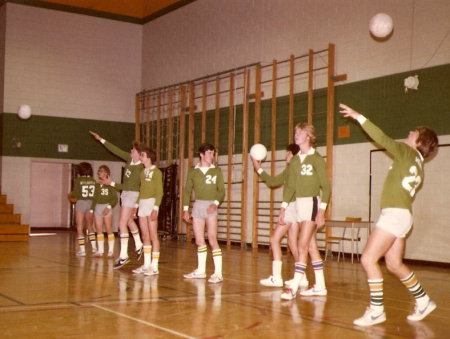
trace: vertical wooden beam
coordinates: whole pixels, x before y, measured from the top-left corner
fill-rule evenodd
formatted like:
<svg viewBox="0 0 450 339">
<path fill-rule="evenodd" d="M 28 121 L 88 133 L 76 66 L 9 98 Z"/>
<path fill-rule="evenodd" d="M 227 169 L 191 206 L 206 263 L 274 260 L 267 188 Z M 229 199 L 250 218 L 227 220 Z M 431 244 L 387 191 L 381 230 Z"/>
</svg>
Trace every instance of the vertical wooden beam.
<svg viewBox="0 0 450 339">
<path fill-rule="evenodd" d="M 158 90 L 157 97 L 157 107 L 156 114 L 157 112 L 156 119 L 156 139 L 157 137 L 156 144 L 156 163 L 159 164 L 161 157 L 161 90 Z"/>
<path fill-rule="evenodd" d="M 201 136 L 201 143 L 204 143 L 206 140 L 206 125 L 207 97 L 207 85 L 206 80 L 203 80 L 202 85 L 202 107 L 201 126 L 201 131 L 202 129 Z"/>
<path fill-rule="evenodd" d="M 258 63 L 255 67 L 255 95 L 254 118 L 254 142 L 255 144 L 260 142 L 261 106 L 261 67 Z M 253 198 L 252 202 L 253 206 L 252 229 L 252 248 L 258 248 L 258 226 L 259 204 L 259 178 L 258 174 L 253 171 Z"/>
<path fill-rule="evenodd" d="M 214 147 L 215 145 L 217 151 L 216 152 L 217 157 L 218 157 L 219 151 L 219 136 L 220 108 L 220 80 L 219 76 L 216 77 L 215 86 L 215 110 L 214 131 Z M 232 81 L 230 77 L 230 79 L 230 84 Z M 230 105 L 231 110 L 232 109 L 232 105 Z M 234 106 L 234 102 L 233 100 L 233 104 Z"/>
<path fill-rule="evenodd" d="M 314 59 L 313 50 L 309 48 L 308 59 L 308 80 L 307 111 L 307 120 L 308 124 L 313 124 L 313 86 L 314 88 L 313 82 L 314 64 Z"/>
<path fill-rule="evenodd" d="M 242 205 L 241 216 L 241 246 L 246 247 L 247 227 L 247 181 L 248 173 L 247 175 L 248 151 L 248 128 L 249 124 L 248 109 L 249 79 L 249 71 L 246 67 L 244 71 L 243 96 L 243 120 L 242 143 L 242 177 L 241 200 Z"/>
<path fill-rule="evenodd" d="M 194 145 L 194 121 L 195 99 L 195 88 L 194 83 L 191 82 L 189 85 L 189 125 L 188 129 L 189 133 L 188 138 L 188 165 L 189 167 L 193 165 Z"/>
<path fill-rule="evenodd" d="M 134 138 L 136 141 L 140 141 L 140 135 L 141 113 L 141 109 L 142 93 L 137 93 L 135 99 L 135 134 Z"/>
<path fill-rule="evenodd" d="M 271 175 L 274 176 L 275 174 L 276 147 L 276 133 L 277 111 L 277 61 L 273 59 L 272 66 L 272 92 L 271 115 L 271 162 L 270 166 L 271 170 Z M 269 221 L 269 234 L 272 235 L 273 231 L 273 225 L 272 221 L 274 217 L 273 203 L 275 196 L 275 192 L 272 188 L 270 191 L 270 202 Z"/>
<path fill-rule="evenodd" d="M 166 148 L 167 153 L 166 157 L 169 163 L 170 163 L 172 159 L 173 149 L 173 89 L 171 86 L 168 90 L 168 111 L 167 138 L 167 150 Z"/>
<path fill-rule="evenodd" d="M 328 79 L 327 102 L 327 121 L 326 148 L 327 160 L 326 164 L 327 168 L 327 172 L 330 182 L 332 187 L 333 175 L 333 152 L 334 130 L 334 102 L 335 98 L 333 77 L 335 72 L 335 48 L 334 44 L 329 44 L 328 49 Z M 331 212 L 332 204 L 331 198 L 327 210 L 327 216 L 329 217 Z"/>
<path fill-rule="evenodd" d="M 293 124 L 294 108 L 294 73 L 295 75 L 294 62 L 295 62 L 294 55 L 290 55 L 290 59 L 289 66 L 290 64 L 289 85 L 289 99 L 288 120 L 288 139 L 289 137 L 288 143 L 291 143 L 293 139 L 293 128 L 294 122 Z"/>
<path fill-rule="evenodd" d="M 182 233 L 183 225 L 183 203 L 184 179 L 184 156 L 185 150 L 184 146 L 185 142 L 185 119 L 186 97 L 186 89 L 184 85 L 179 85 L 179 141 L 179 181 L 179 195 L 180 197 L 179 202 L 178 225 L 178 234 Z M 189 231 L 189 227 L 190 226 L 186 225 L 186 240 L 190 240 L 188 237 Z"/>
<path fill-rule="evenodd" d="M 231 226 L 231 209 L 232 185 L 233 163 L 233 145 L 234 137 L 233 133 L 234 129 L 234 108 L 235 104 L 234 99 L 235 80 L 234 73 L 230 73 L 229 80 L 229 99 L 228 122 L 227 160 L 227 203 L 226 216 L 227 214 L 226 231 L 227 247 L 231 247 L 231 240 L 230 236 Z M 218 89 L 217 85 L 219 81 L 217 79 L 216 86 L 216 90 Z M 216 95 L 216 106 L 218 102 Z M 217 111 L 217 105 L 216 107 L 216 113 Z"/>
</svg>

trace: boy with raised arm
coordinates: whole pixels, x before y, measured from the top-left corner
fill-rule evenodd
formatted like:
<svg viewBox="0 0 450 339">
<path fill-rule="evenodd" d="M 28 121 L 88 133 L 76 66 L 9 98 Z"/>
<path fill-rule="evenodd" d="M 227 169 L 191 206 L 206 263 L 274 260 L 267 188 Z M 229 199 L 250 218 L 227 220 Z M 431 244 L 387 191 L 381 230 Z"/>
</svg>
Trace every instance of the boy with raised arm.
<svg viewBox="0 0 450 339">
<path fill-rule="evenodd" d="M 438 139 L 436 133 L 427 127 L 420 126 L 411 131 L 403 142 L 398 142 L 385 135 L 383 131 L 362 115 L 344 104 L 340 104 L 340 113 L 345 117 L 355 119 L 372 139 L 386 150 L 394 158 L 384 182 L 381 199 L 381 213 L 375 227 L 370 235 L 361 257 L 361 263 L 366 272 L 368 281 L 370 297 L 370 305 L 366 310 L 363 316 L 354 320 L 354 324 L 360 326 L 369 326 L 384 322 L 386 318 L 383 301 L 383 276 L 378 262 L 384 255 L 387 269 L 397 277 L 413 296 L 415 300 L 415 308 L 413 313 L 407 316 L 408 321 L 418 321 L 423 319 L 436 308 L 436 304 L 425 292 L 414 273 L 403 262 L 406 235 L 411 230 L 413 222 L 412 209 L 412 202 L 415 194 L 423 180 L 423 165 L 424 159 L 431 155 L 436 149 L 438 145 Z"/>
</svg>

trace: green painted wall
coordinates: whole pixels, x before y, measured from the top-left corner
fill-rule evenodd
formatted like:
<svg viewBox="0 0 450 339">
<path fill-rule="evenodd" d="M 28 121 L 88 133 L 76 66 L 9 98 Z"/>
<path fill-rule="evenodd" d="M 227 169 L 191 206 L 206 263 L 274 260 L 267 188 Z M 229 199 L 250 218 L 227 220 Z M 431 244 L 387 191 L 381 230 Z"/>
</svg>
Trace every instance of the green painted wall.
<svg viewBox="0 0 450 339">
<path fill-rule="evenodd" d="M 0 115 L 1 139 L 1 156 L 39 157 L 65 159 L 103 160 L 112 161 L 119 159 L 110 153 L 88 133 L 89 129 L 95 131 L 100 135 L 123 149 L 128 150 L 134 137 L 134 124 L 117 122 L 53 117 L 33 115 L 27 120 L 20 120 L 16 114 L 4 113 Z M 69 144 L 69 153 L 57 153 L 57 144 Z M 21 142 L 21 147 L 17 149 L 17 142 Z"/>
<path fill-rule="evenodd" d="M 335 144 L 344 144 L 370 141 L 356 124 L 343 118 L 338 114 L 338 103 L 343 102 L 360 111 L 379 126 L 389 135 L 394 138 L 404 138 L 411 129 L 418 125 L 426 125 L 432 128 L 440 135 L 450 134 L 450 64 L 398 74 L 342 85 L 336 87 L 335 127 L 346 125 L 350 126 L 350 137 L 340 139 L 335 131 Z M 129 149 L 134 136 L 134 124 L 106 121 L 52 117 L 33 115 L 29 120 L 22 120 L 12 113 L 2 113 L 0 117 L 0 155 L 11 156 L 57 158 L 113 161 L 118 159 L 107 151 L 88 134 L 89 129 L 96 131 L 103 137 L 125 150 Z M 319 90 L 315 92 L 313 121 L 318 138 L 318 145 L 325 145 L 326 91 Z M 279 97 L 277 101 L 277 149 L 284 149 L 288 141 L 288 97 Z M 266 145 L 270 145 L 271 111 L 271 99 L 261 101 L 261 142 Z M 219 153 L 223 155 L 227 154 L 228 131 L 228 108 L 222 108 L 220 112 L 219 135 Z M 234 154 L 239 154 L 242 150 L 242 106 L 238 104 L 235 108 Z M 306 100 L 305 93 L 295 95 L 295 107 L 294 122 L 306 121 Z M 420 82 L 418 91 L 411 90 L 405 93 L 403 83 L 404 77 L 418 74 Z M 207 128 L 206 136 L 207 142 L 214 142 L 214 111 L 208 111 L 206 120 Z M 201 136 L 201 114 L 195 114 L 194 151 L 199 147 Z M 248 146 L 252 146 L 254 131 L 253 126 L 254 104 L 250 102 L 249 111 L 249 139 Z M 69 153 L 57 153 L 57 144 L 69 144 Z M 165 139 L 167 128 L 163 122 L 162 135 L 162 149 L 166 148 Z M 156 132 L 151 139 L 151 147 L 156 146 Z M 187 157 L 188 127 L 186 123 L 186 135 L 185 144 Z M 21 141 L 21 147 L 16 149 L 14 141 Z M 177 156 L 174 149 L 173 158 Z"/>
</svg>

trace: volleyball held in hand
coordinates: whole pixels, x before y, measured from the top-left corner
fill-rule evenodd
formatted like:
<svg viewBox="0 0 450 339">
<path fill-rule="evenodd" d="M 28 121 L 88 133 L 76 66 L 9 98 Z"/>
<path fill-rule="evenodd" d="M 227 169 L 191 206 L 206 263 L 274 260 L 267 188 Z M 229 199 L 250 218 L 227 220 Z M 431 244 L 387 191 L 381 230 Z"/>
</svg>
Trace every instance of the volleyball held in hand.
<svg viewBox="0 0 450 339">
<path fill-rule="evenodd" d="M 387 14 L 383 13 L 378 13 L 372 17 L 369 23 L 369 29 L 373 36 L 377 38 L 385 38 L 390 35 L 393 29 L 393 21 L 391 17 Z"/>
<path fill-rule="evenodd" d="M 30 118 L 31 114 L 31 109 L 29 105 L 22 104 L 24 105 L 20 105 L 17 112 L 19 117 L 20 118 L 24 120 Z"/>
<path fill-rule="evenodd" d="M 250 150 L 250 154 L 252 158 L 258 161 L 261 161 L 265 159 L 267 155 L 267 151 L 266 147 L 262 144 L 258 144 L 260 143 L 253 145 Z"/>
</svg>

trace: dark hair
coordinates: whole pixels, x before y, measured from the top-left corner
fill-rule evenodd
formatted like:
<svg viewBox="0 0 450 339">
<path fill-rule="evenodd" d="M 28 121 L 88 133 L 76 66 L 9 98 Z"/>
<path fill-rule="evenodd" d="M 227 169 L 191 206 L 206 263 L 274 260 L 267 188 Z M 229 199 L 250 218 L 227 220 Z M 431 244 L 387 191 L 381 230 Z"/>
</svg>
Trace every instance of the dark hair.
<svg viewBox="0 0 450 339">
<path fill-rule="evenodd" d="M 295 155 L 300 151 L 300 147 L 297 144 L 293 143 L 286 146 L 286 151 L 288 151 L 292 153 L 294 155 Z"/>
<path fill-rule="evenodd" d="M 206 143 L 204 143 L 200 145 L 198 151 L 199 155 L 201 154 L 205 154 L 206 151 L 210 150 L 215 152 L 215 148 L 212 144 Z"/>
<path fill-rule="evenodd" d="M 87 162 L 81 162 L 81 163 L 77 165 L 77 169 L 80 176 L 93 176 L 93 170 L 91 164 Z"/>
<path fill-rule="evenodd" d="M 145 153 L 151 161 L 153 165 L 156 161 L 156 152 L 152 149 L 146 145 L 144 144 L 140 144 L 138 149 L 140 153 Z"/>
<path fill-rule="evenodd" d="M 133 141 L 131 145 L 131 149 L 130 150 L 134 149 L 133 148 L 137 150 L 138 152 L 140 151 L 140 147 L 142 147 L 142 144 L 141 143 L 137 141 Z"/>
<path fill-rule="evenodd" d="M 427 127 L 423 126 L 419 126 L 414 129 L 420 133 L 417 139 L 417 150 L 421 153 L 424 158 L 426 158 L 431 155 L 435 151 L 438 146 L 438 138 L 435 132 Z"/>
<path fill-rule="evenodd" d="M 102 165 L 100 166 L 99 166 L 98 170 L 104 170 L 107 174 L 109 177 L 111 173 L 110 171 L 110 168 L 106 165 Z"/>
</svg>

